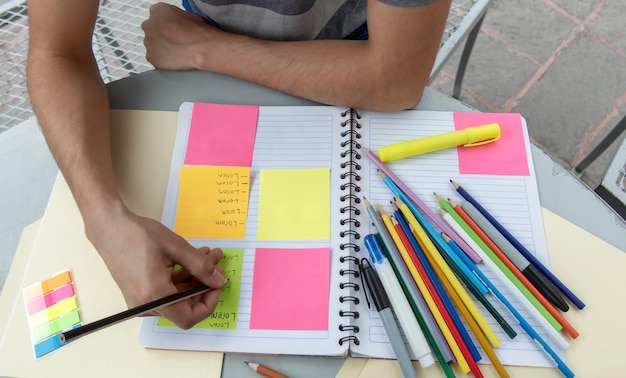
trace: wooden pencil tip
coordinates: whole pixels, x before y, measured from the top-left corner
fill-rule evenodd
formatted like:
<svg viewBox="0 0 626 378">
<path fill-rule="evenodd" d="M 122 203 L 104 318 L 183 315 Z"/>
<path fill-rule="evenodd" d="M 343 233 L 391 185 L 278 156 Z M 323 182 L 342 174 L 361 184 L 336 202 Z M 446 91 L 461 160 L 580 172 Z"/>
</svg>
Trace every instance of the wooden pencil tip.
<svg viewBox="0 0 626 378">
<path fill-rule="evenodd" d="M 368 154 L 366 153 L 369 153 L 369 150 L 365 147 L 361 147 L 361 149 L 364 153 Z"/>
</svg>

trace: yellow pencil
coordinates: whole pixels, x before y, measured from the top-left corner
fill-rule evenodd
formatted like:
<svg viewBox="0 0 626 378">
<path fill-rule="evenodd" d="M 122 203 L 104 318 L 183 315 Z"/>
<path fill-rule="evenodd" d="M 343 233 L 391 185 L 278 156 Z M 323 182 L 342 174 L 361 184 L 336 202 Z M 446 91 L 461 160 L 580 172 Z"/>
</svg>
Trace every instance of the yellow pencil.
<svg viewBox="0 0 626 378">
<path fill-rule="evenodd" d="M 449 296 L 454 303 L 478 341 L 482 348 L 494 367 L 496 371 L 501 378 L 509 377 L 508 373 L 494 351 L 489 342 L 481 330 L 478 324 L 472 316 L 463 302 L 452 286 L 451 284 L 438 265 L 430 263 Z M 423 244 L 418 240 L 418 244 L 423 248 Z"/>
<path fill-rule="evenodd" d="M 401 255 L 408 269 L 430 310 L 441 331 L 458 363 L 459 367 L 464 374 L 470 373 L 470 368 L 468 363 L 461 351 L 459 346 L 442 315 L 434 300 L 429 292 L 423 279 L 417 270 L 393 225 L 390 218 L 378 204 L 378 210 L 381 218 Z"/>
<path fill-rule="evenodd" d="M 498 348 L 500 341 L 484 318 L 459 281 L 445 261 L 437 249 L 406 204 L 396 197 L 396 202 L 409 224 L 417 240 L 421 242 L 424 246 L 424 251 L 427 257 L 432 257 L 434 264 L 438 265 L 469 311 L 493 346 Z"/>
</svg>

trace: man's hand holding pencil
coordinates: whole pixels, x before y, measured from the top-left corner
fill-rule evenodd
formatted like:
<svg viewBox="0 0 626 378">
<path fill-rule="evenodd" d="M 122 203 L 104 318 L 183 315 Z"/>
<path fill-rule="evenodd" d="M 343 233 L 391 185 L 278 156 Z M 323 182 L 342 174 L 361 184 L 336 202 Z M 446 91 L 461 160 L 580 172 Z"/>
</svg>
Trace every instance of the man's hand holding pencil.
<svg viewBox="0 0 626 378">
<path fill-rule="evenodd" d="M 197 249 L 189 244 L 185 239 L 177 235 L 160 223 L 151 219 L 138 216 L 126 209 L 112 219 L 103 220 L 95 233 L 88 229 L 88 236 L 100 254 L 123 294 L 129 309 L 203 284 L 211 288 L 221 288 L 227 281 L 223 275 L 223 268 L 217 263 L 223 252 L 219 249 L 210 250 L 207 246 Z M 182 329 L 187 329 L 211 315 L 215 308 L 219 297 L 219 290 L 209 290 L 200 295 L 195 295 L 171 305 L 163 307 L 142 315 L 161 315 L 166 317 Z M 176 269 L 176 265 L 180 265 L 181 269 Z"/>
</svg>

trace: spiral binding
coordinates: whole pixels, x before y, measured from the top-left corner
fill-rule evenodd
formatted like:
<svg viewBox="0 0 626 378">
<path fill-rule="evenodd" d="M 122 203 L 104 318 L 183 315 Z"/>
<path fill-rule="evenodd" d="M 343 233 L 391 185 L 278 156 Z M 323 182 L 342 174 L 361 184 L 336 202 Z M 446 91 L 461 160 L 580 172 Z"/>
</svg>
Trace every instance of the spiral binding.
<svg viewBox="0 0 626 378">
<path fill-rule="evenodd" d="M 344 241 L 340 245 L 341 250 L 347 251 L 346 255 L 340 256 L 339 261 L 343 265 L 339 272 L 342 277 L 353 278 L 348 281 L 339 283 L 341 290 L 360 291 L 360 284 L 353 279 L 359 278 L 359 259 L 354 254 L 359 252 L 360 248 L 356 242 L 360 237 L 359 231 L 360 223 L 356 218 L 360 213 L 360 209 L 355 204 L 361 203 L 358 194 L 361 189 L 358 183 L 362 177 L 358 174 L 362 167 L 358 162 L 362 156 L 359 150 L 361 146 L 358 140 L 362 137 L 359 131 L 361 127 L 359 122 L 360 116 L 356 110 L 348 109 L 342 113 L 342 117 L 349 117 L 341 123 L 342 128 L 341 137 L 347 139 L 340 144 L 344 149 L 339 156 L 346 159 L 340 166 L 346 170 L 339 175 L 342 182 L 340 186 L 342 193 L 340 200 L 343 204 L 339 211 L 346 216 L 340 220 L 340 226 L 347 226 L 339 234 Z M 349 335 L 341 337 L 338 341 L 340 346 L 349 341 L 359 346 L 359 339 L 357 335 L 359 331 L 358 326 L 341 324 L 338 329 L 342 332 L 350 332 Z M 341 303 L 351 303 L 355 305 L 359 304 L 359 299 L 348 292 L 338 298 Z M 338 314 L 342 317 L 355 319 L 359 317 L 359 312 L 353 310 L 347 311 L 341 310 Z"/>
</svg>

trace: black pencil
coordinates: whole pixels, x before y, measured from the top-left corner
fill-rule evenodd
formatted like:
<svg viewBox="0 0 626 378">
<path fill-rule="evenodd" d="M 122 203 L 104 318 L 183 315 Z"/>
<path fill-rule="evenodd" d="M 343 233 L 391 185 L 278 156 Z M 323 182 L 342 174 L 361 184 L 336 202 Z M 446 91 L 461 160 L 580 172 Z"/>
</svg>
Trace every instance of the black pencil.
<svg viewBox="0 0 626 378">
<path fill-rule="evenodd" d="M 200 285 L 184 291 L 173 294 L 127 310 L 76 328 L 62 333 L 59 336 L 61 343 L 65 344 L 77 338 L 99 330 L 129 319 L 135 317 L 143 315 L 147 313 L 178 302 L 200 294 L 212 289 L 212 288 L 201 283 Z"/>
</svg>

